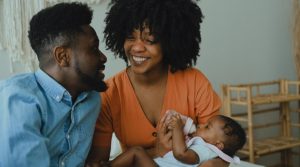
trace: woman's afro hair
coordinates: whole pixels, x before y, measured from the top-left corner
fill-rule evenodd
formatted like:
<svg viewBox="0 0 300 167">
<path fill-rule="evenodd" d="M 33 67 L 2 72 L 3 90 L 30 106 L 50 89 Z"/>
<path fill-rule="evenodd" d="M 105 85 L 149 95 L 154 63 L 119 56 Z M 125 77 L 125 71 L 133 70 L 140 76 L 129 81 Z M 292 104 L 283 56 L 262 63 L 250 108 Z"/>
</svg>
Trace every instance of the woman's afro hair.
<svg viewBox="0 0 300 167">
<path fill-rule="evenodd" d="M 163 57 L 163 63 L 170 66 L 172 72 L 179 70 L 183 70 L 195 64 L 199 55 L 200 44 L 201 40 L 200 29 L 200 24 L 202 21 L 203 16 L 201 10 L 195 1 L 189 0 L 112 0 L 110 9 L 105 19 L 106 25 L 104 32 L 104 36 L 107 48 L 113 51 L 117 55 L 128 63 L 123 47 L 126 38 L 132 33 L 134 29 L 141 29 L 145 28 L 145 24 L 150 30 L 150 33 L 154 35 L 156 41 L 161 45 Z"/>
</svg>

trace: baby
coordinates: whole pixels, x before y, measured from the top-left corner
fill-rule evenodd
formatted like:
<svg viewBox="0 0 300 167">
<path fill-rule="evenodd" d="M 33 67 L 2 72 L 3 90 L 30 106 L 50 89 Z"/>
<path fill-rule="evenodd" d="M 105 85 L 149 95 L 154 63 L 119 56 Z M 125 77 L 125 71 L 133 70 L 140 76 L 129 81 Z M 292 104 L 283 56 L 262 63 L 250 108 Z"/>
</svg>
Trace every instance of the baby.
<svg viewBox="0 0 300 167">
<path fill-rule="evenodd" d="M 115 167 L 122 166 L 122 167 L 129 166 L 135 166 L 152 167 L 161 166 L 166 167 L 170 166 L 184 167 L 197 166 L 207 160 L 217 157 L 219 157 L 225 161 L 229 162 L 239 163 L 239 158 L 235 156 L 236 151 L 242 148 L 246 141 L 246 136 L 242 127 L 235 121 L 228 117 L 221 115 L 215 116 L 208 120 L 207 124 L 196 127 L 192 122 L 190 118 L 181 115 L 173 111 L 167 112 L 166 122 L 168 129 L 172 131 L 172 150 L 162 157 L 160 157 L 153 159 L 147 154 L 143 148 L 139 147 L 133 147 L 128 150 L 109 163 L 109 166 Z M 186 139 L 185 137 L 187 133 L 191 133 L 191 139 Z"/>
</svg>

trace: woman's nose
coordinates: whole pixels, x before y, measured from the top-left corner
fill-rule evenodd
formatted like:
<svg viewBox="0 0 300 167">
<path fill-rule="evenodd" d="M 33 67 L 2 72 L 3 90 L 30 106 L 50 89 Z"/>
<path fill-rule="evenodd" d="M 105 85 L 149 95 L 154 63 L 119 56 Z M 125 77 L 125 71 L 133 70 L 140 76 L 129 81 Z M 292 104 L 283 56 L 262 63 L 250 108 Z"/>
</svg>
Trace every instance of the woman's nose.
<svg viewBox="0 0 300 167">
<path fill-rule="evenodd" d="M 132 51 L 136 52 L 140 52 L 145 50 L 144 42 L 142 40 L 138 39 L 139 40 L 135 40 L 132 45 L 132 49 L 131 47 Z"/>
</svg>

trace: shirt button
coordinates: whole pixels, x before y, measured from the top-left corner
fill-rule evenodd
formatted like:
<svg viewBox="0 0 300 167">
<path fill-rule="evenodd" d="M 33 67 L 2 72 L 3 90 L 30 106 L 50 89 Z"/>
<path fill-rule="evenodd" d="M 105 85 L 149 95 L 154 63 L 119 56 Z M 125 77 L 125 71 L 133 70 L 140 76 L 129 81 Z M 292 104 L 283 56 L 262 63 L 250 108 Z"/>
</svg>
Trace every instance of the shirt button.
<svg viewBox="0 0 300 167">
<path fill-rule="evenodd" d="M 70 137 L 70 135 L 65 136 L 67 137 L 68 140 Z"/>
<path fill-rule="evenodd" d="M 64 166 L 66 164 L 63 162 L 61 162 L 61 165 Z"/>
<path fill-rule="evenodd" d="M 152 135 L 153 137 L 157 137 L 157 132 L 153 132 Z"/>
<path fill-rule="evenodd" d="M 57 95 L 56 98 L 56 100 L 59 100 L 60 98 L 61 97 Z"/>
</svg>

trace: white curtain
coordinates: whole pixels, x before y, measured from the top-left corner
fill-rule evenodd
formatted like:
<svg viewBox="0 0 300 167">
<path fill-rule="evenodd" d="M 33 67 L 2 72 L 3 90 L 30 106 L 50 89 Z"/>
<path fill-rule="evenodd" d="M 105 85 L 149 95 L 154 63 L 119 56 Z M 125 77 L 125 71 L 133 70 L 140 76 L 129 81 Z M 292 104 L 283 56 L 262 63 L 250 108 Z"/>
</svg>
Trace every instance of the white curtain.
<svg viewBox="0 0 300 167">
<path fill-rule="evenodd" d="M 24 65 L 26 71 L 35 71 L 38 67 L 38 62 L 35 54 L 31 48 L 29 42 L 27 35 L 28 35 L 29 22 L 32 16 L 39 11 L 44 8 L 60 2 L 75 2 L 76 0 L 5 0 L 0 0 L 0 49 L 6 50 L 10 58 L 11 66 L 11 72 L 15 71 L 14 70 L 14 63 L 18 62 Z M 105 0 L 78 0 L 76 2 L 83 2 L 89 4 L 98 4 Z"/>
</svg>

